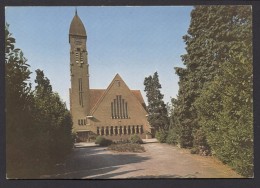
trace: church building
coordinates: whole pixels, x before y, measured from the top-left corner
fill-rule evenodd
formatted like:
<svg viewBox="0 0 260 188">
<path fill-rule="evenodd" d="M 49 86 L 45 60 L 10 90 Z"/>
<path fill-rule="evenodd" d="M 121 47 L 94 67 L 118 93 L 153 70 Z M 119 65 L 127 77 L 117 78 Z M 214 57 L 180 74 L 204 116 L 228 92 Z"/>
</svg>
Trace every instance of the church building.
<svg viewBox="0 0 260 188">
<path fill-rule="evenodd" d="M 131 90 L 120 76 L 119 74 L 116 74 L 109 86 L 105 89 L 90 89 L 89 76 L 88 54 L 86 42 L 87 42 L 87 34 L 84 26 L 76 11 L 75 15 L 70 25 L 69 33 L 70 53 L 70 73 L 71 77 L 70 100 L 70 110 L 72 115 L 73 125 L 73 131 L 75 131 L 80 141 L 88 141 L 98 135 L 101 135 L 112 140 L 127 140 L 131 135 L 136 134 L 143 138 L 150 138 L 151 128 L 147 120 L 147 114 L 145 103 L 141 94 L 140 90 Z"/>
</svg>

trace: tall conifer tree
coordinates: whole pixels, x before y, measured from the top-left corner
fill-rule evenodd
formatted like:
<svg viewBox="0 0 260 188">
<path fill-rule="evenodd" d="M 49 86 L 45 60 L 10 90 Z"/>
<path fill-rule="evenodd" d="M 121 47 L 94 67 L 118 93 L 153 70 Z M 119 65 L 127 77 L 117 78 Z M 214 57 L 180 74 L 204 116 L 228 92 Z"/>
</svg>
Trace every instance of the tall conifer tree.
<svg viewBox="0 0 260 188">
<path fill-rule="evenodd" d="M 25 62 L 27 61 L 23 55 L 22 50 L 15 48 L 15 40 L 10 33 L 8 29 L 8 25 L 5 26 L 5 62 L 6 110 L 6 154 L 7 178 L 38 178 L 43 173 L 49 172 L 53 167 L 55 163 L 62 161 L 72 148 L 73 143 L 71 129 L 72 131 L 72 120 L 69 112 L 57 93 L 52 92 L 52 88 L 49 79 L 45 77 L 43 71 L 37 70 L 36 84 L 37 83 L 35 92 L 32 91 L 30 81 L 29 83 L 30 74 L 29 65 Z"/>
<path fill-rule="evenodd" d="M 243 175 L 249 175 L 252 170 L 252 154 L 253 132 L 252 128 L 253 124 L 252 113 L 252 11 L 250 6 L 195 6 L 191 13 L 191 22 L 188 30 L 188 34 L 183 37 L 186 47 L 187 53 L 181 57 L 186 68 L 175 68 L 176 72 L 180 77 L 178 98 L 173 100 L 174 109 L 173 118 L 181 146 L 186 147 L 191 147 L 197 144 L 209 144 L 213 153 L 226 163 L 228 163 Z"/>
<path fill-rule="evenodd" d="M 159 82 L 159 77 L 157 72 L 155 72 L 153 76 L 146 77 L 144 81 L 146 95 L 148 100 L 148 108 L 147 106 L 148 114 L 148 120 L 151 126 L 155 128 L 156 131 L 160 130 L 164 130 L 168 129 L 169 124 L 169 120 L 168 118 L 166 105 L 163 100 L 163 94 L 161 94 L 160 89 L 161 89 L 161 85 Z"/>
</svg>

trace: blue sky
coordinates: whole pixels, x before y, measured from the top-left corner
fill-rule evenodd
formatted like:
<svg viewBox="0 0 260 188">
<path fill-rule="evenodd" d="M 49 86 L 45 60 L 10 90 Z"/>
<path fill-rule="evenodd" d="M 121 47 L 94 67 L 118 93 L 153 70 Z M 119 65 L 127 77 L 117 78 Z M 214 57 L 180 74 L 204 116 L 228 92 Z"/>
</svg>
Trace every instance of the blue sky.
<svg viewBox="0 0 260 188">
<path fill-rule="evenodd" d="M 186 34 L 190 23 L 190 13 L 193 7 L 189 6 L 175 6 L 133 7 L 125 6 L 121 7 L 92 6 L 88 7 L 77 7 L 78 14 L 86 28 L 88 37 L 87 42 L 88 54 L 90 69 L 90 88 L 106 88 L 118 72 L 131 89 L 140 89 L 146 101 L 143 82 L 145 77 L 151 75 L 157 70 L 162 87 L 161 91 L 164 95 L 164 102 L 170 102 L 171 97 L 176 97 L 178 90 L 178 76 L 175 74 L 174 67 L 184 67 L 180 56 L 186 53 L 185 46 L 182 36 Z M 50 79 L 54 91 L 58 92 L 69 109 L 69 91 L 70 85 L 69 52 L 70 48 L 68 35 L 70 24 L 75 13 L 75 7 L 6 7 L 6 21 L 10 25 L 9 30 L 16 39 L 16 47 L 21 48 L 31 67 L 31 82 L 34 82 L 35 76 L 34 72 L 37 68 L 44 70 L 45 75 Z"/>
</svg>

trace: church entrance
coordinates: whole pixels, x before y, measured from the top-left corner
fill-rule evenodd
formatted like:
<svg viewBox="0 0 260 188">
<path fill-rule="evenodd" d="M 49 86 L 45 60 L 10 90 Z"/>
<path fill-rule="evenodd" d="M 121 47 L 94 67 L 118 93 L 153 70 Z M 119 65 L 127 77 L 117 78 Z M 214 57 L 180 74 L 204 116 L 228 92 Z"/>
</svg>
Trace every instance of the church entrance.
<svg viewBox="0 0 260 188">
<path fill-rule="evenodd" d="M 95 142 L 96 135 L 91 131 L 78 131 L 76 134 L 76 142 Z"/>
</svg>

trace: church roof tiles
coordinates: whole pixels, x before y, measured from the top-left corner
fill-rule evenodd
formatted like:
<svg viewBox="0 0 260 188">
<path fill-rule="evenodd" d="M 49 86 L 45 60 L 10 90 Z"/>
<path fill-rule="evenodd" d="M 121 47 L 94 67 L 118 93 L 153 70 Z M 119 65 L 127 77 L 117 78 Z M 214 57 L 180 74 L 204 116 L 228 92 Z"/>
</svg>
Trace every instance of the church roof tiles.
<svg viewBox="0 0 260 188">
<path fill-rule="evenodd" d="M 93 108 L 104 93 L 105 93 L 106 89 L 90 89 L 90 110 L 94 109 Z M 145 108 L 145 103 L 141 94 L 140 90 L 131 90 L 131 91 L 134 95 L 144 108 Z"/>
</svg>

